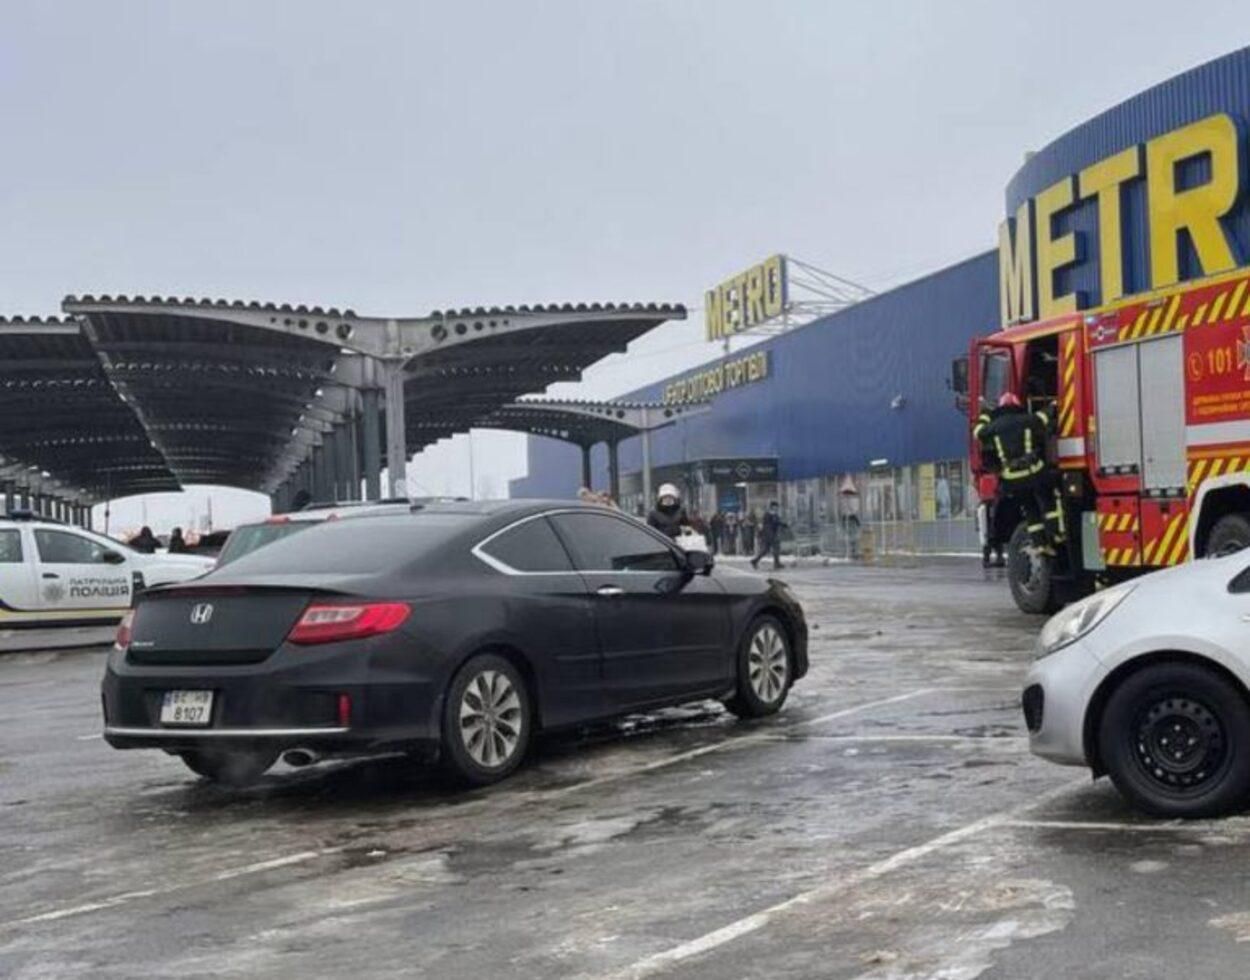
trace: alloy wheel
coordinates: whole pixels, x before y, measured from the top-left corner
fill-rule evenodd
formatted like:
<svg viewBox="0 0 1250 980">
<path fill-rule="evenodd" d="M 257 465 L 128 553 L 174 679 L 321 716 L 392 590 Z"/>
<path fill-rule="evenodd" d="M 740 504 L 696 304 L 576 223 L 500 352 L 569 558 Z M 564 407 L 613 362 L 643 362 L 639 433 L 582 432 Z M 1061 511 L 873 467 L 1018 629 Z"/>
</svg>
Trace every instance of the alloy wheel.
<svg viewBox="0 0 1250 980">
<path fill-rule="evenodd" d="M 754 693 L 764 704 L 770 704 L 785 692 L 789 666 L 786 644 L 778 628 L 771 623 L 765 623 L 758 628 L 751 639 L 747 657 L 749 682 Z"/>
<path fill-rule="evenodd" d="M 511 681 L 504 673 L 494 670 L 484 670 L 477 674 L 466 687 L 461 699 L 459 714 L 461 738 L 465 749 L 476 763 L 486 768 L 498 768 L 511 760 L 521 741 L 523 719 L 521 699 Z"/>
</svg>

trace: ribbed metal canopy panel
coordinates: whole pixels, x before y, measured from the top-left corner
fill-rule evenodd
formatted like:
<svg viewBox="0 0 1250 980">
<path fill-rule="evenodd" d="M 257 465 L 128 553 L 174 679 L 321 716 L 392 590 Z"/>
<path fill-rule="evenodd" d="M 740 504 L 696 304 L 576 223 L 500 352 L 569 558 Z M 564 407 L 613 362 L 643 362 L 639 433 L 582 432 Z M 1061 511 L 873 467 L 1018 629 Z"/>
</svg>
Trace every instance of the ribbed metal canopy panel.
<svg viewBox="0 0 1250 980">
<path fill-rule="evenodd" d="M 523 432 L 590 446 L 603 442 L 613 442 L 637 435 L 645 428 L 660 428 L 672 423 L 685 414 L 694 414 L 705 407 L 706 403 L 695 403 L 691 405 L 670 405 L 657 402 L 573 400 L 557 399 L 522 399 L 496 409 L 480 423 L 480 427 Z"/>
<path fill-rule="evenodd" d="M 276 484 L 275 461 L 305 453 L 313 419 L 336 425 L 342 420 L 344 390 L 372 383 L 365 362 L 387 361 L 404 365 L 405 441 L 410 454 L 444 437 L 479 424 L 520 395 L 540 392 L 553 382 L 579 379 L 584 369 L 668 319 L 685 317 L 684 307 L 662 304 L 610 304 L 455 309 L 412 318 L 361 317 L 351 310 L 215 299 L 69 296 L 62 309 L 79 317 L 89 347 L 99 356 L 106 377 L 125 400 L 178 480 L 269 490 Z"/>
<path fill-rule="evenodd" d="M 0 452 L 6 460 L 48 474 L 85 501 L 138 493 L 180 489 L 178 483 L 138 419 L 113 388 L 93 347 L 83 335 L 76 320 L 13 317 L 0 320 Z"/>
<path fill-rule="evenodd" d="M 336 345 L 313 339 L 250 327 L 161 305 L 143 313 L 100 310 L 84 315 L 84 330 L 118 394 L 130 404 L 169 467 L 182 483 L 229 485 L 255 489 L 260 485 L 260 476 L 289 442 L 293 428 L 315 400 L 318 389 L 331 377 L 339 351 Z"/>
<path fill-rule="evenodd" d="M 451 311 L 445 315 L 453 326 L 485 333 L 480 340 L 423 354 L 412 363 L 406 388 L 408 441 L 413 451 L 452 434 L 477 426 L 491 426 L 497 412 L 523 394 L 540 393 L 553 383 L 580 380 L 583 370 L 609 354 L 625 351 L 629 343 L 667 319 L 685 317 L 684 307 L 660 304 L 572 305 Z M 517 318 L 528 315 L 559 320 L 540 329 L 490 335 L 490 320 L 501 317 Z"/>
</svg>

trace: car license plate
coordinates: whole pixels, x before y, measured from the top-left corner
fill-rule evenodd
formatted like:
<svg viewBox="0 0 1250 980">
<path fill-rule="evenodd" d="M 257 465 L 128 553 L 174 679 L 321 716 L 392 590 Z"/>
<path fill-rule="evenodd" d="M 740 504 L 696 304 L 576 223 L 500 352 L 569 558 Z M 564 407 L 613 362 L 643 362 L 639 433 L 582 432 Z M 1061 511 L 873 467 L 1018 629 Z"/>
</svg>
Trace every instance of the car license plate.
<svg viewBox="0 0 1250 980">
<path fill-rule="evenodd" d="M 214 692 L 198 690 L 172 690 L 164 693 L 160 717 L 161 724 L 176 726 L 206 726 L 210 723 Z"/>
</svg>

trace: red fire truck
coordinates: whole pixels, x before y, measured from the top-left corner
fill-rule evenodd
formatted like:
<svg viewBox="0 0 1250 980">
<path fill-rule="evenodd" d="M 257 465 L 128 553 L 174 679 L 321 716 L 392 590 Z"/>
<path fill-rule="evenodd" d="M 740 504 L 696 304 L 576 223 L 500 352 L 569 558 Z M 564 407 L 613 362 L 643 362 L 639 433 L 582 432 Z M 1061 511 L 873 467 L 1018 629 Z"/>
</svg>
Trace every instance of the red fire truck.
<svg viewBox="0 0 1250 980">
<path fill-rule="evenodd" d="M 956 361 L 954 384 L 971 422 L 1008 390 L 1016 393 L 1032 410 L 1045 409 L 1053 420 L 1051 455 L 1065 504 L 1068 537 L 1049 558 L 1031 546 L 1017 511 L 1002 514 L 1010 534 L 1008 576 L 1015 602 L 1026 612 L 1045 612 L 1105 584 L 1202 556 L 1221 554 L 1250 545 L 1250 270 L 1243 269 L 1046 321 L 1016 325 L 973 342 L 969 358 Z M 994 467 L 972 439 L 971 464 L 977 475 Z"/>
</svg>

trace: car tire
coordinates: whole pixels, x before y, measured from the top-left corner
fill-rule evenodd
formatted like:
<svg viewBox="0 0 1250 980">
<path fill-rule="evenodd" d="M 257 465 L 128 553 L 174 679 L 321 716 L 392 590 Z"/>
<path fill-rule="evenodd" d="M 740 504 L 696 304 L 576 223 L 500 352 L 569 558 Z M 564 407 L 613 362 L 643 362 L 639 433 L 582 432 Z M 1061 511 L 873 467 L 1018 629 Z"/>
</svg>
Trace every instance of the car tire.
<svg viewBox="0 0 1250 980">
<path fill-rule="evenodd" d="M 1236 513 L 1223 516 L 1214 525 L 1208 537 L 1205 552 L 1208 557 L 1219 557 L 1240 551 L 1250 546 L 1250 518 L 1242 514 Z"/>
<path fill-rule="evenodd" d="M 1031 538 L 1025 524 L 1021 523 L 1016 528 L 1009 541 L 1007 552 L 1007 577 L 1013 600 L 1021 611 L 1032 614 L 1047 614 L 1055 612 L 1059 608 L 1060 602 L 1053 578 L 1053 558 L 1030 553 Z"/>
<path fill-rule="evenodd" d="M 472 786 L 482 786 L 500 781 L 516 770 L 523 762 L 531 738 L 534 714 L 526 684 L 516 667 L 504 657 L 494 654 L 480 654 L 472 657 L 460 668 L 449 686 L 443 709 L 441 759 L 443 769 L 457 782 Z"/>
<path fill-rule="evenodd" d="M 1187 663 L 1171 663 L 1147 667 L 1124 680 L 1111 694 L 1099 723 L 1098 742 L 1101 759 L 1118 790 L 1135 806 L 1151 814 L 1168 818 L 1202 818 L 1216 816 L 1244 806 L 1250 796 L 1250 707 L 1241 691 L 1214 670 Z"/>
<path fill-rule="evenodd" d="M 780 620 L 770 615 L 761 615 L 753 620 L 740 641 L 736 661 L 735 693 L 723 703 L 730 711 L 741 718 L 759 718 L 776 713 L 784 704 L 793 680 L 793 658 L 789 636 Z"/>
<path fill-rule="evenodd" d="M 228 750 L 190 750 L 180 753 L 181 760 L 192 772 L 211 781 L 230 786 L 245 786 L 258 780 L 277 760 L 279 752 L 261 749 L 249 750 L 232 749 Z"/>
</svg>

